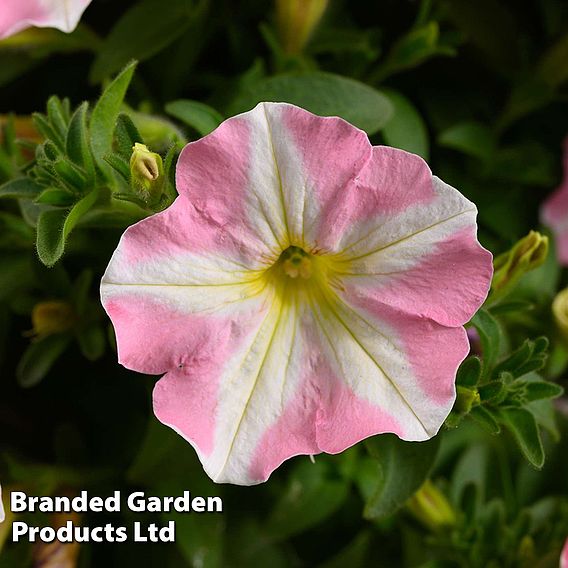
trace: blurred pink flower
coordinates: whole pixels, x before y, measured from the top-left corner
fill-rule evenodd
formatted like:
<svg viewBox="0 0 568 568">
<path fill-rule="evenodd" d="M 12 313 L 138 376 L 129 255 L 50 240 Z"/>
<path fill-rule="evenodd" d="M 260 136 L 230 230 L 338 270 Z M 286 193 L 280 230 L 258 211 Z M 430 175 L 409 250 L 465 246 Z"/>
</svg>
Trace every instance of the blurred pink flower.
<svg viewBox="0 0 568 568">
<path fill-rule="evenodd" d="M 560 568 L 568 568 L 568 539 L 567 539 L 562 550 L 560 560 Z"/>
<path fill-rule="evenodd" d="M 435 435 L 454 405 L 456 369 L 469 352 L 469 343 L 463 326 L 485 300 L 492 276 L 492 256 L 476 241 L 476 205 L 433 175 L 422 158 L 390 147 L 372 147 L 365 133 L 337 117 L 322 118 L 290 104 L 261 103 L 254 110 L 227 120 L 211 134 L 184 147 L 177 166 L 178 197 L 170 208 L 127 229 L 102 279 L 102 301 L 115 326 L 120 363 L 131 369 L 150 374 L 166 373 L 154 389 L 154 410 L 158 418 L 188 440 L 196 449 L 207 473 L 216 481 L 250 485 L 264 481 L 284 460 L 299 454 L 337 453 L 369 436 L 390 431 L 407 440 L 423 441 Z"/>
<path fill-rule="evenodd" d="M 551 228 L 555 236 L 557 254 L 559 262 L 564 265 L 568 265 L 568 137 L 564 142 L 564 175 L 561 185 L 548 198 L 541 207 L 541 218 L 542 222 Z"/>
<path fill-rule="evenodd" d="M 0 11 L 0 40 L 30 27 L 50 27 L 57 28 L 65 32 L 72 32 L 77 25 L 81 16 L 92 0 L 0 0 L 1 4 Z"/>
</svg>

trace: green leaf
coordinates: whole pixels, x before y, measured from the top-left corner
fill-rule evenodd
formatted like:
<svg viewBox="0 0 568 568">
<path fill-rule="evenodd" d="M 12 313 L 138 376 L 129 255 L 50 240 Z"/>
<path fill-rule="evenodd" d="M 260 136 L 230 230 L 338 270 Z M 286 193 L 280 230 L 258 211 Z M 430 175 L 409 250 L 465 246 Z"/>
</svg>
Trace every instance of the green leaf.
<svg viewBox="0 0 568 568">
<path fill-rule="evenodd" d="M 66 111 L 63 102 L 56 96 L 51 96 L 47 102 L 47 116 L 50 123 L 57 132 L 61 139 L 65 138 L 68 126 L 68 119 L 66 115 Z"/>
<path fill-rule="evenodd" d="M 494 381 L 491 381 L 479 386 L 478 391 L 481 401 L 485 402 L 490 401 L 496 404 L 504 399 L 506 392 L 505 385 L 503 381 L 498 380 Z"/>
<path fill-rule="evenodd" d="M 65 147 L 64 140 L 64 135 L 53 125 L 51 123 L 46 116 L 40 113 L 33 113 L 32 117 L 36 128 L 46 140 L 46 142 L 51 142 L 57 150 L 63 152 Z"/>
<path fill-rule="evenodd" d="M 431 21 L 420 27 L 412 29 L 398 40 L 393 46 L 384 62 L 377 70 L 370 80 L 373 82 L 377 82 L 392 74 L 417 66 L 429 58 L 440 55 L 449 56 L 455 55 L 456 51 L 452 46 L 448 44 L 444 45 L 440 40 L 439 26 L 437 22 Z"/>
<path fill-rule="evenodd" d="M 91 81 L 98 82 L 121 69 L 129 61 L 134 58 L 140 61 L 146 60 L 163 49 L 183 34 L 192 21 L 192 16 L 196 10 L 196 2 L 192 0 L 168 0 L 166 10 L 162 0 L 144 0 L 133 5 L 115 24 L 105 41 L 94 63 L 90 73 Z"/>
<path fill-rule="evenodd" d="M 75 198 L 69 191 L 61 189 L 55 188 L 47 188 L 36 198 L 35 202 L 45 204 L 57 206 L 70 206 L 73 202 Z"/>
<path fill-rule="evenodd" d="M 366 445 L 372 457 L 377 460 L 377 485 L 373 494 L 366 504 L 364 511 L 364 517 L 368 519 L 378 519 L 395 513 L 420 487 L 428 477 L 432 469 L 439 447 L 439 436 L 424 442 L 408 442 L 401 440 L 394 434 L 384 434 L 367 440 Z"/>
<path fill-rule="evenodd" d="M 167 113 L 188 125 L 198 132 L 201 136 L 205 136 L 214 130 L 224 120 L 222 115 L 213 108 L 201 102 L 189 100 L 177 100 L 166 104 L 165 109 Z"/>
<path fill-rule="evenodd" d="M 76 110 L 73 115 L 70 122 L 66 138 L 66 151 L 68 156 L 74 163 L 83 168 L 87 175 L 87 179 L 91 184 L 95 178 L 95 169 L 92 151 L 90 145 L 87 116 L 89 106 L 88 102 L 83 102 Z"/>
<path fill-rule="evenodd" d="M 496 319 L 486 310 L 480 309 L 470 321 L 476 328 L 479 334 L 482 346 L 483 362 L 483 371 L 485 375 L 492 369 L 499 354 L 502 334 L 500 327 Z"/>
<path fill-rule="evenodd" d="M 261 101 L 284 102 L 292 103 L 321 116 L 339 116 L 371 134 L 383 128 L 393 114 L 393 108 L 388 98 L 378 91 L 358 81 L 330 73 L 316 72 L 299 74 L 287 74 L 264 79 L 246 86 L 231 105 L 229 114 L 235 114 L 249 110 Z"/>
<path fill-rule="evenodd" d="M 408 151 L 419 155 L 427 160 L 429 156 L 429 144 L 427 128 L 420 114 L 408 98 L 394 90 L 388 89 L 383 89 L 382 92 L 386 95 L 393 107 L 394 111 L 391 117 L 383 128 L 382 133 L 385 140 L 388 145 Z"/>
<path fill-rule="evenodd" d="M 481 377 L 481 362 L 479 358 L 475 356 L 466 358 L 459 367 L 456 379 L 456 384 L 466 387 L 476 387 Z"/>
<path fill-rule="evenodd" d="M 560 397 L 563 394 L 564 390 L 560 385 L 546 381 L 533 381 L 529 382 L 519 381 L 515 384 L 524 388 L 523 399 L 527 401 L 533 401 L 545 399 L 551 399 Z"/>
<path fill-rule="evenodd" d="M 74 205 L 70 210 L 66 209 L 58 209 L 45 211 L 41 213 L 38 219 L 37 232 L 37 250 L 40 260 L 47 266 L 53 266 L 61 257 L 64 251 L 66 241 L 69 235 L 81 218 L 93 205 L 97 201 L 98 194 L 96 191 L 92 191 Z"/>
<path fill-rule="evenodd" d="M 502 408 L 499 412 L 500 420 L 505 427 L 512 433 L 523 454 L 530 463 L 535 467 L 540 469 L 544 464 L 545 456 L 540 433 L 534 416 L 527 410 L 523 408 Z"/>
<path fill-rule="evenodd" d="M 454 149 L 473 157 L 486 161 L 490 160 L 494 155 L 496 150 L 497 144 L 496 138 L 489 128 L 479 122 L 469 121 L 457 124 L 449 128 L 441 133 L 438 138 L 438 143 L 443 146 Z"/>
<path fill-rule="evenodd" d="M 299 464 L 290 479 L 288 486 L 274 507 L 265 527 L 268 534 L 275 539 L 284 540 L 292 536 L 303 532 L 323 521 L 340 508 L 348 493 L 348 486 L 344 481 L 331 478 L 327 475 L 327 468 L 325 463 L 319 460 L 313 464 L 307 460 Z"/>
<path fill-rule="evenodd" d="M 500 433 L 501 429 L 497 421 L 490 410 L 489 410 L 483 406 L 475 406 L 471 411 L 469 415 L 473 419 L 487 430 L 492 434 L 496 434 Z"/>
<path fill-rule="evenodd" d="M 37 384 L 44 378 L 60 355 L 64 352 L 70 341 L 70 336 L 66 334 L 57 334 L 36 342 L 31 343 L 24 353 L 18 365 L 16 372 L 16 376 L 19 384 L 23 387 L 31 387 Z"/>
<path fill-rule="evenodd" d="M 114 79 L 104 91 L 93 110 L 90 121 L 91 143 L 95 158 L 100 167 L 104 170 L 108 167 L 104 159 L 107 154 L 111 153 L 113 136 L 116 122 L 118 116 L 127 90 L 130 83 L 137 64 L 136 62 L 132 62 Z"/>
<path fill-rule="evenodd" d="M 40 186 L 31 179 L 27 177 L 22 177 L 7 182 L 0 186 L 0 198 L 32 199 L 35 199 L 40 193 L 42 189 Z"/>
<path fill-rule="evenodd" d="M 117 154 L 122 158 L 129 161 L 133 151 L 134 143 L 143 143 L 144 141 L 138 130 L 130 117 L 126 113 L 122 113 L 118 116 L 114 134 L 114 147 Z M 110 163 L 107 156 L 105 156 L 105 160 Z"/>
</svg>

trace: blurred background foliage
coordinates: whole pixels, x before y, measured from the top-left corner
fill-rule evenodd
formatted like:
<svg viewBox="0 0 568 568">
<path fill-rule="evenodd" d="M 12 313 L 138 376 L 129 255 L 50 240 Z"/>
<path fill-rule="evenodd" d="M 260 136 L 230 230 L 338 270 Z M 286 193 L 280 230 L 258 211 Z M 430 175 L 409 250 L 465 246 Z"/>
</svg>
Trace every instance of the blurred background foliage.
<svg viewBox="0 0 568 568">
<path fill-rule="evenodd" d="M 539 206 L 562 178 L 562 140 L 568 133 L 568 4 L 562 0 L 384 0 L 380 2 L 329 0 L 228 1 L 224 0 L 147 0 L 120 2 L 93 0 L 76 31 L 69 35 L 46 29 L 31 29 L 0 42 L 0 376 L 1 481 L 6 491 L 15 486 L 33 494 L 71 494 L 84 489 L 99 495 L 140 489 L 156 495 L 175 495 L 188 488 L 196 495 L 222 495 L 224 514 L 96 514 L 74 520 L 89 526 L 177 520 L 177 545 L 141 544 L 59 546 L 71 566 L 295 566 L 557 567 L 560 548 L 568 533 L 568 403 L 560 388 L 567 385 L 568 340 L 555 326 L 550 303 L 568 279 L 540 235 L 528 232 L 539 227 Z M 224 118 L 251 108 L 260 100 L 290 101 L 322 115 L 340 115 L 366 131 L 373 143 L 396 146 L 423 155 L 436 174 L 459 189 L 479 206 L 479 240 L 498 257 L 491 296 L 468 328 L 473 351 L 458 373 L 458 400 L 440 435 L 426 444 L 403 443 L 391 435 L 375 437 L 337 456 L 298 457 L 278 469 L 266 484 L 251 488 L 214 485 L 205 475 L 191 447 L 151 415 L 150 396 L 155 379 L 130 373 L 117 365 L 113 333 L 98 301 L 98 282 L 125 226 L 167 206 L 175 196 L 172 173 L 181 146 L 213 130 Z M 41 546 L 9 543 L 9 519 L 0 529 L 0 566 L 52 565 L 41 562 Z M 160 171 L 159 184 L 138 179 L 130 172 L 134 158 Z M 58 524 L 56 516 L 22 515 L 30 524 Z M 132 157 L 133 144 L 146 144 L 149 152 Z"/>
</svg>

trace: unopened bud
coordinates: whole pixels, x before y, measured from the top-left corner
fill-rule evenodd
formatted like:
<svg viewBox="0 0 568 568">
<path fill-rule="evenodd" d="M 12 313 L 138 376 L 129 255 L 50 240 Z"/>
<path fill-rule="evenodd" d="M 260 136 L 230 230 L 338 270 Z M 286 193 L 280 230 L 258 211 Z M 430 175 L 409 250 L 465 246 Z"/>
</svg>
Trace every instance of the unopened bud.
<svg viewBox="0 0 568 568">
<path fill-rule="evenodd" d="M 552 310 L 556 325 L 563 337 L 568 341 L 568 288 L 565 288 L 557 294 L 552 303 Z"/>
<path fill-rule="evenodd" d="M 440 490 L 428 479 L 416 493 L 411 497 L 406 506 L 410 513 L 420 522 L 425 526 L 433 531 L 437 531 L 445 527 L 451 526 L 456 523 L 456 516 L 449 502 Z"/>
<path fill-rule="evenodd" d="M 459 385 L 458 384 L 456 388 L 457 394 L 454 409 L 461 414 L 467 414 L 471 411 L 473 407 L 479 405 L 480 401 L 480 397 L 479 392 L 475 388 L 473 389 Z"/>
<path fill-rule="evenodd" d="M 309 39 L 322 17 L 328 5 L 328 0 L 277 0 L 276 3 L 278 28 L 282 45 L 286 53 L 291 54 L 296 54 L 300 53 Z"/>
<path fill-rule="evenodd" d="M 149 150 L 145 144 L 135 143 L 130 161 L 131 181 L 133 188 L 139 193 L 143 200 L 149 203 L 158 201 L 162 194 L 164 183 L 163 161 L 160 155 Z"/>
<path fill-rule="evenodd" d="M 494 261 L 494 274 L 491 287 L 492 295 L 492 299 L 506 295 L 516 284 L 524 274 L 542 265 L 546 259 L 548 252 L 549 244 L 548 237 L 541 234 L 535 231 L 531 231 L 528 235 L 520 240 L 508 251 L 498 256 Z"/>
<path fill-rule="evenodd" d="M 28 334 L 36 339 L 41 339 L 47 336 L 67 331 L 75 325 L 76 321 L 76 315 L 71 304 L 65 301 L 54 300 L 41 302 L 37 304 L 33 307 L 31 316 L 33 328 Z"/>
</svg>

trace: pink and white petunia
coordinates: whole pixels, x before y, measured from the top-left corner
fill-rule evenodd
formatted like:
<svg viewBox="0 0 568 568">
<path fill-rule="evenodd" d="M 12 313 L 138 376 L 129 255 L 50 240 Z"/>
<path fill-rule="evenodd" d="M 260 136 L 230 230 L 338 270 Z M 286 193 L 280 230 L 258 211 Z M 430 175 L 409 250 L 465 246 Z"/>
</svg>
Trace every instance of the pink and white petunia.
<svg viewBox="0 0 568 568">
<path fill-rule="evenodd" d="M 102 279 L 102 301 L 115 327 L 120 362 L 129 369 L 151 374 L 166 374 L 154 387 L 154 414 L 194 446 L 207 472 L 214 481 L 250 485 L 264 481 L 284 460 L 299 454 L 338 453 L 369 436 L 390 431 L 406 440 L 423 441 L 435 435 L 454 404 L 456 370 L 470 348 L 463 324 L 469 320 L 487 296 L 492 273 L 491 255 L 476 240 L 476 206 L 432 174 L 425 162 L 417 156 L 390 147 L 372 147 L 365 133 L 337 117 L 323 118 L 286 103 L 261 103 L 253 110 L 225 121 L 210 135 L 185 147 L 176 166 L 179 196 L 170 208 L 127 229 Z"/>
<path fill-rule="evenodd" d="M 560 559 L 559 568 L 568 568 L 568 537 L 567 539 L 562 550 Z"/>
<path fill-rule="evenodd" d="M 92 0 L 1 0 L 0 15 L 0 40 L 30 27 L 53 27 L 65 32 L 70 32 L 74 30 L 78 23 L 82 14 Z"/>
<path fill-rule="evenodd" d="M 568 266 L 568 136 L 564 142 L 564 175 L 561 185 L 548 198 L 541 207 L 541 218 L 542 222 L 551 228 L 555 236 L 556 247 L 558 260 L 562 265 Z"/>
</svg>

